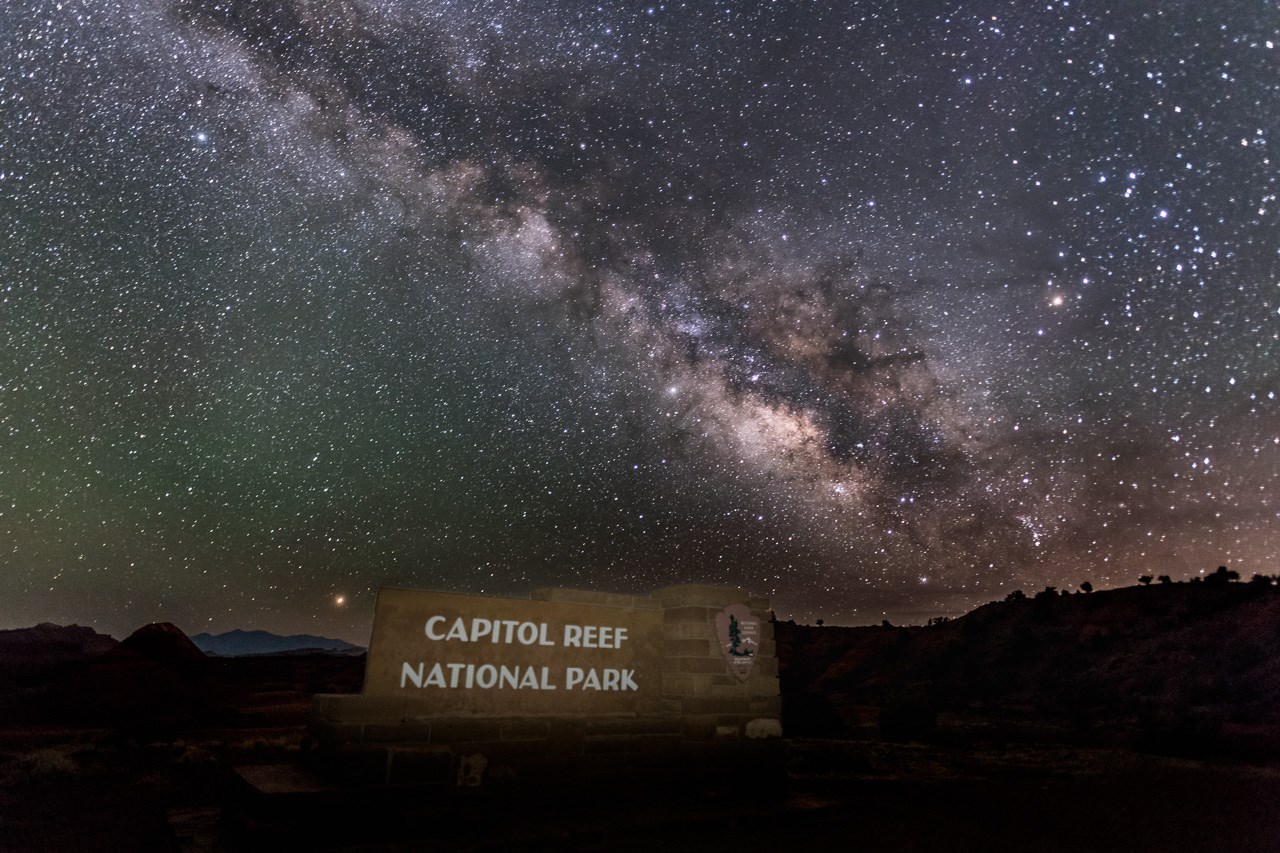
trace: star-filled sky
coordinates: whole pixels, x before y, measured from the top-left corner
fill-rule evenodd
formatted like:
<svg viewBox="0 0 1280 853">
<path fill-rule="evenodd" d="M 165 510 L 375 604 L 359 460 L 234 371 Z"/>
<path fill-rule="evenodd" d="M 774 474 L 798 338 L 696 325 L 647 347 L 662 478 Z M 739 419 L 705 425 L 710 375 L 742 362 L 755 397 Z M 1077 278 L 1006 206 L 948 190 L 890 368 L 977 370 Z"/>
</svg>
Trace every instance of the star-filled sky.
<svg viewBox="0 0 1280 853">
<path fill-rule="evenodd" d="M 515 596 L 542 584 L 640 591 L 684 581 L 732 584 L 769 596 L 780 617 L 832 623 L 921 622 L 1024 589 L 1132 584 L 1141 573 L 1184 576 L 1225 563 L 1247 576 L 1280 563 L 1280 14 L 1275 2 L 839 2 L 659 3 L 490 0 L 17 0 L 0 8 L 0 624 L 77 621 L 122 636 L 147 621 L 171 620 L 190 632 L 250 627 L 367 639 L 374 591 L 385 584 Z"/>
</svg>

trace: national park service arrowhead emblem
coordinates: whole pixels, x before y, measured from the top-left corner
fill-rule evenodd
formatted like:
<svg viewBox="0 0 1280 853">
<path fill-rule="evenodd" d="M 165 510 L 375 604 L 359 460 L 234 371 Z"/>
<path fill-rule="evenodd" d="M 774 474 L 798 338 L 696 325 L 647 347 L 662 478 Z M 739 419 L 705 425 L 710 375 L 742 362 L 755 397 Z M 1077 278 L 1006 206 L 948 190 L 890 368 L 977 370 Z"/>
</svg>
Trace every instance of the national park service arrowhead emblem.
<svg viewBox="0 0 1280 853">
<path fill-rule="evenodd" d="M 759 649 L 761 634 L 761 622 L 745 604 L 734 604 L 726 607 L 715 616 L 716 633 L 720 651 L 727 664 L 729 672 L 742 681 L 746 680 L 752 671 Z"/>
</svg>

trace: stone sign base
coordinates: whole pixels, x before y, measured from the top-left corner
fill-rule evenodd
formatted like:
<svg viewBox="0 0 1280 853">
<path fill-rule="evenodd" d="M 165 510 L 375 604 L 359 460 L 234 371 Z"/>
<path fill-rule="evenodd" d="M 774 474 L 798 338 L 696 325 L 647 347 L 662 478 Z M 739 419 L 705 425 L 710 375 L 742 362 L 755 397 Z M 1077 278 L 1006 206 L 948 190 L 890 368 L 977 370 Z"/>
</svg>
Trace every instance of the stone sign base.
<svg viewBox="0 0 1280 853">
<path fill-rule="evenodd" d="M 358 695 L 319 695 L 313 702 L 309 756 L 315 769 L 349 787 L 431 785 L 467 787 L 515 782 L 580 779 L 619 774 L 669 777 L 740 770 L 759 777 L 761 771 L 781 768 L 781 735 L 778 672 L 768 602 L 736 589 L 696 585 L 663 588 L 650 596 L 618 595 L 591 591 L 540 589 L 531 594 L 532 601 L 595 606 L 657 611 L 661 614 L 661 655 L 649 664 L 661 671 L 636 670 L 638 681 L 661 685 L 657 700 L 638 712 L 574 713 L 574 696 L 562 690 L 559 712 L 528 715 L 441 713 L 437 693 L 411 687 L 388 696 L 386 690 Z M 727 655 L 749 658 L 749 667 Z M 734 614 L 731 629 L 726 613 Z"/>
<path fill-rule="evenodd" d="M 767 765 L 781 758 L 780 728 L 760 725 L 760 736 L 751 738 L 732 725 L 718 726 L 719 732 L 687 728 L 677 719 L 650 717 L 588 720 L 569 718 L 448 718 L 391 726 L 380 722 L 358 722 L 359 708 L 330 706 L 321 713 L 335 713 L 342 719 L 324 718 L 313 722 L 313 758 L 348 785 L 363 786 L 440 784 L 464 787 L 510 782 L 551 781 L 600 775 L 653 773 L 687 775 L 718 771 L 727 764 Z"/>
</svg>

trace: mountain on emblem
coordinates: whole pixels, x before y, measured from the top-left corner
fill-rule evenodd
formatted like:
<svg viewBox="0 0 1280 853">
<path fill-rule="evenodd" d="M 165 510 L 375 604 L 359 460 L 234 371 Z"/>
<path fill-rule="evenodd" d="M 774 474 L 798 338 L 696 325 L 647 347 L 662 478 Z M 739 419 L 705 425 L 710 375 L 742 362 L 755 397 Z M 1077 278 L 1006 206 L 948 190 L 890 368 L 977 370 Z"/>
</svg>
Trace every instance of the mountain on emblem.
<svg viewBox="0 0 1280 853">
<path fill-rule="evenodd" d="M 740 680 L 745 680 L 750 674 L 753 668 L 761 634 L 761 623 L 745 604 L 734 604 L 726 607 L 715 616 L 716 633 L 719 647 L 728 667 L 729 672 Z"/>
</svg>

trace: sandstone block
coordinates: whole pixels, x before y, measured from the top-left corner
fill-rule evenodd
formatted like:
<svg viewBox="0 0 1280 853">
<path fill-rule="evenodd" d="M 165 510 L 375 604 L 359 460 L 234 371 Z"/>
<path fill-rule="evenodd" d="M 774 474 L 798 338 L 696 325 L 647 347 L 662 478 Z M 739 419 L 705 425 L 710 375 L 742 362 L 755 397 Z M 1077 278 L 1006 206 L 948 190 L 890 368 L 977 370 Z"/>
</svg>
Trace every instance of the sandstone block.
<svg viewBox="0 0 1280 853">
<path fill-rule="evenodd" d="M 526 719 L 504 721 L 500 725 L 500 736 L 502 740 L 515 740 L 532 739 L 545 740 L 549 737 L 551 725 L 548 720 Z"/>
<path fill-rule="evenodd" d="M 360 695 L 347 695 L 321 694 L 313 698 L 313 710 L 316 715 L 324 719 L 337 722 L 396 721 L 403 719 L 405 708 L 405 699 L 396 697 L 375 697 Z"/>
<path fill-rule="evenodd" d="M 707 693 L 712 688 L 712 676 L 704 674 L 697 674 L 678 672 L 665 672 L 662 677 L 662 687 L 664 697 L 700 695 Z"/>
<path fill-rule="evenodd" d="M 360 744 L 363 739 L 364 724 L 358 723 L 335 722 L 327 720 L 313 721 L 309 728 L 309 732 L 322 749 L 337 749 L 343 745 Z"/>
<path fill-rule="evenodd" d="M 496 719 L 443 718 L 431 722 L 431 744 L 445 744 L 469 741 L 499 741 L 501 737 L 501 721 Z"/>
<path fill-rule="evenodd" d="M 689 639 L 666 639 L 663 646 L 665 655 L 669 657 L 698 656 L 703 657 L 718 656 L 715 640 L 708 634 L 707 636 Z"/>
<path fill-rule="evenodd" d="M 650 717 L 622 718 L 589 720 L 586 725 L 587 736 L 602 735 L 614 735 L 679 734 L 682 728 L 680 720 L 675 719 L 648 716 Z"/>
<path fill-rule="evenodd" d="M 351 784 L 358 786 L 377 786 L 386 784 L 389 753 L 387 749 L 356 746 L 339 748 L 332 756 L 332 763 L 342 779 Z"/>
<path fill-rule="evenodd" d="M 752 697 L 767 697 L 780 695 L 779 681 L 776 676 L 762 676 L 754 676 L 748 680 L 747 685 L 749 692 Z"/>
<path fill-rule="evenodd" d="M 453 774 L 453 753 L 448 747 L 424 747 L 409 749 L 391 749 L 388 759 L 387 782 L 392 785 L 438 784 L 449 783 Z"/>
<path fill-rule="evenodd" d="M 666 641 L 694 639 L 714 645 L 716 643 L 714 626 L 709 616 L 706 621 L 697 621 L 673 623 L 665 623 L 663 627 L 663 636 Z"/>
<path fill-rule="evenodd" d="M 364 725 L 362 743 L 373 744 L 415 743 L 426 744 L 431 740 L 432 728 L 429 723 L 416 722 L 396 723 L 369 723 Z"/>
<path fill-rule="evenodd" d="M 688 623 L 713 625 L 714 614 L 719 610 L 713 607 L 699 606 L 680 606 L 665 608 L 663 612 L 664 625 Z"/>
<path fill-rule="evenodd" d="M 666 608 L 688 605 L 704 605 L 720 609 L 730 604 L 748 602 L 748 594 L 739 588 L 697 584 L 683 584 L 657 589 L 652 595 Z"/>
<path fill-rule="evenodd" d="M 749 721 L 746 725 L 744 731 L 747 738 L 755 740 L 769 738 L 780 738 L 782 734 L 782 728 L 779 719 L 758 718 Z"/>
<path fill-rule="evenodd" d="M 738 714 L 747 711 L 746 697 L 720 696 L 692 696 L 685 698 L 684 709 L 686 713 L 701 714 Z"/>
<path fill-rule="evenodd" d="M 571 603 L 603 605 L 607 603 L 608 593 L 600 591 L 559 588 L 538 588 L 531 593 L 530 598 L 534 600 L 551 601 Z"/>
</svg>

